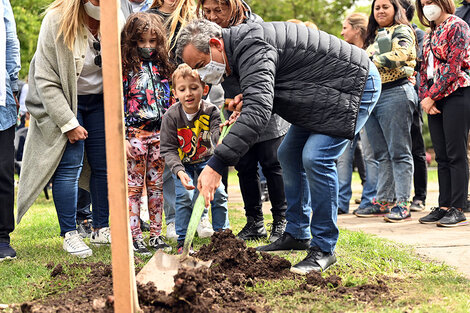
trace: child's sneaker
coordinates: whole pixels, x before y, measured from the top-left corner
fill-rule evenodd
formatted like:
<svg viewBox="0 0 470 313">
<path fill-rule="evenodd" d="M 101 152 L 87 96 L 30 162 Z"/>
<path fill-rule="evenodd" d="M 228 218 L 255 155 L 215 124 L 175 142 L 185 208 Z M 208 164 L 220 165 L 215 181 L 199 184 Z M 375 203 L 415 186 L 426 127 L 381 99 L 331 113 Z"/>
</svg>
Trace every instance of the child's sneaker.
<svg viewBox="0 0 470 313">
<path fill-rule="evenodd" d="M 9 259 L 15 259 L 16 257 L 16 251 L 7 243 L 0 243 L 0 261 L 6 260 Z"/>
<path fill-rule="evenodd" d="M 353 213 L 358 217 L 380 217 L 390 213 L 390 208 L 389 210 L 390 203 L 386 201 L 374 201 L 372 205 L 364 208 L 360 208 L 356 209 Z"/>
<path fill-rule="evenodd" d="M 160 249 L 164 251 L 169 252 L 172 250 L 172 247 L 163 241 L 162 236 L 151 236 L 149 240 L 149 246 L 150 246 L 155 249 L 158 250 Z"/>
<path fill-rule="evenodd" d="M 167 225 L 166 234 L 165 238 L 172 240 L 177 240 L 178 236 L 176 233 L 175 227 L 175 223 L 173 222 L 172 222 Z"/>
<path fill-rule="evenodd" d="M 184 241 L 178 241 L 177 248 L 177 254 L 180 255 L 183 253 L 184 243 Z M 189 255 L 193 254 L 194 252 L 193 247 L 191 244 L 189 251 Z"/>
<path fill-rule="evenodd" d="M 65 233 L 63 245 L 64 250 L 72 255 L 77 256 L 83 258 L 85 258 L 92 255 L 92 250 L 84 243 L 83 239 L 80 235 L 76 230 Z"/>
<path fill-rule="evenodd" d="M 385 221 L 394 223 L 403 222 L 411 219 L 411 214 L 406 204 L 406 202 L 399 202 L 398 204 L 391 209 L 389 214 L 387 214 L 384 218 Z"/>
<path fill-rule="evenodd" d="M 437 222 L 437 226 L 444 227 L 452 227 L 468 225 L 468 221 L 467 221 L 466 217 L 462 211 L 456 208 L 452 207 L 447 210 L 445 215 Z"/>
<path fill-rule="evenodd" d="M 104 227 L 94 231 L 93 231 L 90 237 L 90 243 L 96 245 L 107 244 L 111 244 L 111 237 L 110 228 L 108 227 Z"/>
<path fill-rule="evenodd" d="M 199 237 L 202 238 L 209 238 L 213 235 L 214 231 L 208 217 L 206 216 L 202 218 L 197 228 L 197 232 Z"/>
<path fill-rule="evenodd" d="M 134 253 L 147 256 L 151 255 L 151 253 L 146 246 L 143 240 L 135 239 L 133 242 Z"/>
</svg>

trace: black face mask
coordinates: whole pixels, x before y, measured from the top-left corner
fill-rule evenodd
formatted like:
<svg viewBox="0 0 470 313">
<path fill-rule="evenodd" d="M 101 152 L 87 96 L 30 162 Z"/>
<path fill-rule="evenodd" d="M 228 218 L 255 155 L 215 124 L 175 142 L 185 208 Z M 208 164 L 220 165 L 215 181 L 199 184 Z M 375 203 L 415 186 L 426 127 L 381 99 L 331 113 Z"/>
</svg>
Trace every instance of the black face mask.
<svg viewBox="0 0 470 313">
<path fill-rule="evenodd" d="M 141 58 L 145 60 L 149 60 L 155 55 L 156 51 L 156 49 L 154 48 L 142 48 L 138 47 L 138 52 Z"/>
</svg>

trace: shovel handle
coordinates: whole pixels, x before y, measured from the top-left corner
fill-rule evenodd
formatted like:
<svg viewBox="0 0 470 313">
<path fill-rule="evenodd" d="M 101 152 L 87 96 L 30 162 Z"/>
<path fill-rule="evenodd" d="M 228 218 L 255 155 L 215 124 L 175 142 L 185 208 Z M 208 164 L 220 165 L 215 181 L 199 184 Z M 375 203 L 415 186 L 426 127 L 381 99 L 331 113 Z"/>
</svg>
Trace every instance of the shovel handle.
<svg viewBox="0 0 470 313">
<path fill-rule="evenodd" d="M 187 230 L 186 234 L 183 248 L 182 259 L 186 258 L 188 256 L 190 248 L 192 243 L 198 226 L 203 212 L 205 208 L 205 201 L 203 196 L 199 195 L 194 205 L 189 224 Z"/>
</svg>

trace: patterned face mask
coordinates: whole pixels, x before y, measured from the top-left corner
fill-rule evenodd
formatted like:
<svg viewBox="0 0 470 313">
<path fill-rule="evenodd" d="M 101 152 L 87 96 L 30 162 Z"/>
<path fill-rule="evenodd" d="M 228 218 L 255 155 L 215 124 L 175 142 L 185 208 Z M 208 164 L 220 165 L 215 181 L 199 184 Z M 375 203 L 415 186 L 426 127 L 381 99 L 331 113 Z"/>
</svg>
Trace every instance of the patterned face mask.
<svg viewBox="0 0 470 313">
<path fill-rule="evenodd" d="M 154 55 L 156 53 L 156 49 L 154 48 L 142 48 L 138 47 L 138 52 L 142 59 L 146 60 L 150 60 Z"/>
</svg>

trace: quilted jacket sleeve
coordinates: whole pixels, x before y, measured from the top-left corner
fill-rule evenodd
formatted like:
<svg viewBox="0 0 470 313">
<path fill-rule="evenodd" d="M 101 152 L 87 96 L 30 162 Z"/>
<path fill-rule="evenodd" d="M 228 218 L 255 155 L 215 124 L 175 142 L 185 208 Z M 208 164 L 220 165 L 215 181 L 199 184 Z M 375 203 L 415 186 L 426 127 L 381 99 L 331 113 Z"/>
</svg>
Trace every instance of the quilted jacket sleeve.
<svg viewBox="0 0 470 313">
<path fill-rule="evenodd" d="M 258 139 L 260 134 L 268 123 L 272 112 L 274 93 L 274 86 L 278 56 L 277 51 L 273 46 L 256 36 L 251 37 L 248 35 L 234 47 L 231 63 L 235 66 L 240 78 L 239 79 L 241 89 L 243 96 L 243 108 L 240 116 L 220 145 L 216 148 L 214 156 L 210 159 L 208 164 L 215 170 L 220 173 L 224 166 L 235 165 L 238 161 Z"/>
</svg>

